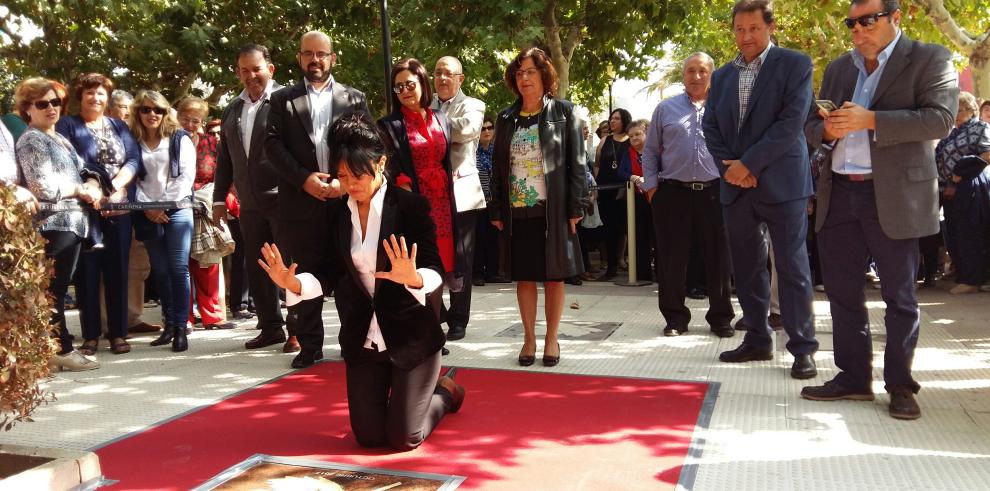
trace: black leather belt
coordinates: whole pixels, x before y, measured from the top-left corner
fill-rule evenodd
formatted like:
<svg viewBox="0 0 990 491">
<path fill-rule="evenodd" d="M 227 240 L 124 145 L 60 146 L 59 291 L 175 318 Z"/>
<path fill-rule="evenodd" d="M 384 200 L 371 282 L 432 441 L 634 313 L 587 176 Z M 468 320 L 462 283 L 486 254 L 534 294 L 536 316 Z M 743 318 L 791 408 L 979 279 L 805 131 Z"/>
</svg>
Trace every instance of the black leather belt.
<svg viewBox="0 0 990 491">
<path fill-rule="evenodd" d="M 861 182 L 870 181 L 874 179 L 872 173 L 860 174 L 847 174 L 833 173 L 833 176 L 838 179 L 848 182 Z"/>
<path fill-rule="evenodd" d="M 661 184 L 676 186 L 696 191 L 701 191 L 711 187 L 717 183 L 719 179 L 714 179 L 710 181 L 700 181 L 688 182 L 670 179 L 665 179 L 660 181 Z"/>
</svg>

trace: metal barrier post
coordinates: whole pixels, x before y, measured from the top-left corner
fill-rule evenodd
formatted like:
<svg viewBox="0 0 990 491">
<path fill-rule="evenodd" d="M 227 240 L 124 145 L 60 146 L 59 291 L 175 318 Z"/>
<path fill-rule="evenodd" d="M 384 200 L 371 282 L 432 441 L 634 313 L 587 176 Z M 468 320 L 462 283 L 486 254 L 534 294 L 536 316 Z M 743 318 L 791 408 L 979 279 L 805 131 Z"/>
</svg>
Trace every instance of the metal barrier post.
<svg viewBox="0 0 990 491">
<path fill-rule="evenodd" d="M 638 269 L 636 253 L 636 234 L 635 211 L 636 187 L 632 181 L 627 181 L 625 186 L 626 192 L 627 232 L 627 247 L 629 252 L 627 264 L 628 266 L 628 276 L 627 281 L 616 281 L 615 284 L 622 286 L 642 286 L 649 285 L 653 282 L 644 280 L 638 280 L 637 275 Z"/>
</svg>

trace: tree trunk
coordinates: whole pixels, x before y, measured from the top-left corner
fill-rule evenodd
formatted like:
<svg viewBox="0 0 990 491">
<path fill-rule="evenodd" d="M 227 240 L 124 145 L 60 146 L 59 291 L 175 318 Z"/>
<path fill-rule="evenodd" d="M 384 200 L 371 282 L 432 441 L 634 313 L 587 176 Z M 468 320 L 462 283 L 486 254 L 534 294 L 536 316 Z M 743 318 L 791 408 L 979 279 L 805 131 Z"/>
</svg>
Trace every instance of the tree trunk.
<svg viewBox="0 0 990 491">
<path fill-rule="evenodd" d="M 973 80 L 974 95 L 978 98 L 985 100 L 990 100 L 990 44 L 984 42 L 969 57 Z"/>
</svg>

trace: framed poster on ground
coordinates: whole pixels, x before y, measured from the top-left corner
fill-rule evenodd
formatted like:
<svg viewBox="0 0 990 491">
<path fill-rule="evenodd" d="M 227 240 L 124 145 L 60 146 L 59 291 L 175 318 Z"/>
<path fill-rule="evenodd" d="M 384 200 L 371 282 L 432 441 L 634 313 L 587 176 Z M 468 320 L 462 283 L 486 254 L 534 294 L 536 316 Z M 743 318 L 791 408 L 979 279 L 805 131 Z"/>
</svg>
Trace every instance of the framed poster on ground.
<svg viewBox="0 0 990 491">
<path fill-rule="evenodd" d="M 264 490 L 279 491 L 310 490 L 332 491 L 447 491 L 456 489 L 466 478 L 459 476 L 400 471 L 304 459 L 256 454 L 227 469 L 198 487 L 193 491 L 259 491 Z"/>
</svg>

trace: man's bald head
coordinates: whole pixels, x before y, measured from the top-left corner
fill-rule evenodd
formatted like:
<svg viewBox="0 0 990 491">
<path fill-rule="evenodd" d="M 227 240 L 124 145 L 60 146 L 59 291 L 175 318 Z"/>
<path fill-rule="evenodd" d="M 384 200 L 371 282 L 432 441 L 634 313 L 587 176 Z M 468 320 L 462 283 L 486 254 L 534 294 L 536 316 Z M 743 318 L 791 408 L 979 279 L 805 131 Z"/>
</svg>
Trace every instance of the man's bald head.
<svg viewBox="0 0 990 491">
<path fill-rule="evenodd" d="M 445 101 L 454 97 L 460 88 L 464 80 L 463 68 L 458 59 L 452 56 L 443 56 L 436 63 L 434 74 L 434 85 L 436 94 L 440 99 Z"/>
</svg>

